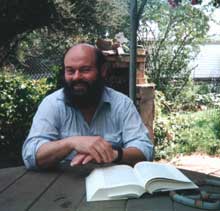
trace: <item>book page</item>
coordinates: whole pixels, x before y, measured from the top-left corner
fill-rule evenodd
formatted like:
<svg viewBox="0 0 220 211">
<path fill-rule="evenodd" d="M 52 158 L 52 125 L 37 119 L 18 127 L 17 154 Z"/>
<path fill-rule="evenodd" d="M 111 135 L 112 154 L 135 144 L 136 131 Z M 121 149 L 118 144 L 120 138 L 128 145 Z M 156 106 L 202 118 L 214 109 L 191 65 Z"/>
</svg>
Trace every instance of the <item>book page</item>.
<svg viewBox="0 0 220 211">
<path fill-rule="evenodd" d="M 141 181 L 142 185 L 147 184 L 145 183 L 149 181 L 152 179 L 156 178 L 160 178 L 178 181 L 185 182 L 192 182 L 188 178 L 177 169 L 175 167 L 168 164 L 162 164 L 144 161 L 145 162 L 139 162 L 139 163 L 135 165 L 134 170 L 135 168 L 135 173 L 137 176 Z"/>
<path fill-rule="evenodd" d="M 141 195 L 145 192 L 144 187 L 145 186 L 141 187 L 140 182 L 136 177 L 136 176 L 132 167 L 125 165 L 116 165 L 118 166 L 107 167 L 103 169 L 103 173 L 105 182 L 105 186 L 108 191 L 108 196 L 113 199 L 114 198 L 122 199 L 123 198 L 133 197 L 137 197 Z"/>
<path fill-rule="evenodd" d="M 187 189 L 191 189 L 198 188 L 194 183 L 186 182 L 188 183 L 184 182 L 176 181 L 172 180 L 156 179 L 157 180 L 152 180 L 148 183 L 147 184 L 147 188 L 149 193 L 157 192 L 162 191 L 179 190 Z"/>
<path fill-rule="evenodd" d="M 132 167 L 125 165 L 117 165 L 115 166 L 107 167 L 102 169 L 104 177 L 106 188 L 110 188 L 120 186 L 129 185 L 133 184 L 134 185 L 140 185 L 138 180 L 137 179 Z"/>
</svg>

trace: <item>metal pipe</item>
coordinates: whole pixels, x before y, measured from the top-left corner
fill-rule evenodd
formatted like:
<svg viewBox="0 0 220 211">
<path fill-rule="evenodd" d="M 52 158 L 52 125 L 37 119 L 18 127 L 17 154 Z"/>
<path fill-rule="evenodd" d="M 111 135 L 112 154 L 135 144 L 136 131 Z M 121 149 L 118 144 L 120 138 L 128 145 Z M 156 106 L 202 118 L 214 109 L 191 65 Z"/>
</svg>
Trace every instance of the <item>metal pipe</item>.
<svg viewBox="0 0 220 211">
<path fill-rule="evenodd" d="M 130 27 L 131 31 L 130 44 L 130 57 L 129 76 L 129 97 L 134 101 L 132 102 L 136 103 L 136 57 L 137 49 L 136 51 L 137 45 L 137 0 L 131 0 L 130 5 Z"/>
</svg>

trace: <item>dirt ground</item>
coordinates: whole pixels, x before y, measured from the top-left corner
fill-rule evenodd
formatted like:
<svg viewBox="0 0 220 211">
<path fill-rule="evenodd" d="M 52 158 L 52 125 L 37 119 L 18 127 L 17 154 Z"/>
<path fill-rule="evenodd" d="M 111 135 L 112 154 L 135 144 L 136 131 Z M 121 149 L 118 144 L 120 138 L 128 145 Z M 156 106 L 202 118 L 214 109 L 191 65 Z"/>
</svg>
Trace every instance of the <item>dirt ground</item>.
<svg viewBox="0 0 220 211">
<path fill-rule="evenodd" d="M 169 162 L 164 160 L 158 161 L 164 163 L 169 163 L 174 165 L 179 168 L 184 169 L 195 171 L 211 175 L 218 177 L 220 177 L 220 156 L 218 157 L 214 157 L 202 154 L 191 154 L 193 155 L 182 156 L 178 156 L 173 159 L 170 161 Z"/>
</svg>

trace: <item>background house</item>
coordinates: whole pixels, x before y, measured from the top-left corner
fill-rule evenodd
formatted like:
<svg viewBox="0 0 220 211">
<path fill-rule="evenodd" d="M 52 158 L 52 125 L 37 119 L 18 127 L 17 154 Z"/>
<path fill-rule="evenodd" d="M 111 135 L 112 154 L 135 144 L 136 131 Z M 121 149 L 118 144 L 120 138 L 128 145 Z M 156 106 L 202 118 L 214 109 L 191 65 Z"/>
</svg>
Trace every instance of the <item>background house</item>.
<svg viewBox="0 0 220 211">
<path fill-rule="evenodd" d="M 201 50 L 196 59 L 192 63 L 192 65 L 197 67 L 192 71 L 191 77 L 192 75 L 193 80 L 198 81 L 220 81 L 220 8 L 217 8 L 212 14 L 212 18 L 209 22 L 210 29 L 209 30 L 208 34 L 209 38 L 209 42 L 201 46 Z"/>
<path fill-rule="evenodd" d="M 220 42 L 216 44 L 206 44 L 202 46 L 201 45 L 201 50 L 193 64 L 191 64 L 197 67 L 192 71 L 191 77 L 192 75 L 193 80 L 200 81 L 211 81 L 215 80 L 220 81 Z"/>
</svg>

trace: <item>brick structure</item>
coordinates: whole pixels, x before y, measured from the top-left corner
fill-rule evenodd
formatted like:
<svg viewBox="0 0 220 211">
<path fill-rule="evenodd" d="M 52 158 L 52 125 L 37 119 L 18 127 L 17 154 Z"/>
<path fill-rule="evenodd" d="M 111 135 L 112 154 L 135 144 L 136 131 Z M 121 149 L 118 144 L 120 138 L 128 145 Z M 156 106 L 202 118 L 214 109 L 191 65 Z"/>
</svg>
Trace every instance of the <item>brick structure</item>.
<svg viewBox="0 0 220 211">
<path fill-rule="evenodd" d="M 137 108 L 141 116 L 144 123 L 149 130 L 150 137 L 153 141 L 153 130 L 154 110 L 154 96 L 155 84 L 149 84 L 145 75 L 145 61 L 146 57 L 145 54 L 138 54 L 137 57 L 136 86 L 137 84 Z M 130 59 L 129 55 L 125 54 L 121 55 L 112 54 L 108 54 L 104 52 L 106 56 L 108 63 L 108 75 L 106 83 L 109 86 L 129 96 L 129 65 Z"/>
<path fill-rule="evenodd" d="M 141 116 L 143 121 L 147 128 L 148 128 L 150 137 L 153 142 L 154 139 L 153 125 L 155 108 L 154 102 L 155 94 L 155 86 L 156 85 L 147 83 L 145 84 L 137 84 L 137 108 Z"/>
</svg>

